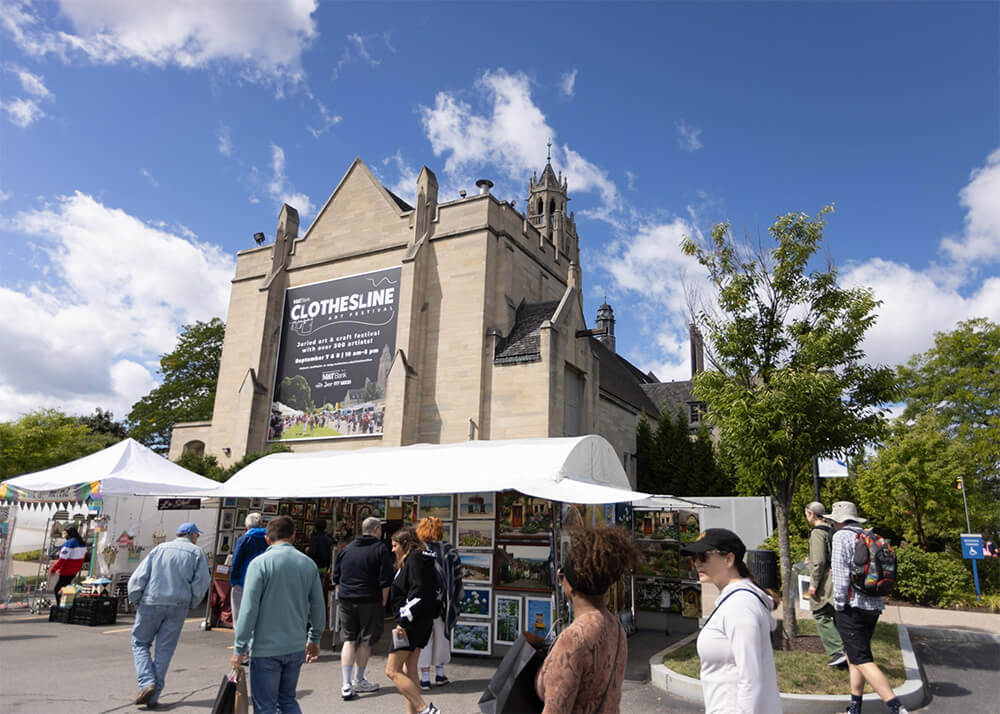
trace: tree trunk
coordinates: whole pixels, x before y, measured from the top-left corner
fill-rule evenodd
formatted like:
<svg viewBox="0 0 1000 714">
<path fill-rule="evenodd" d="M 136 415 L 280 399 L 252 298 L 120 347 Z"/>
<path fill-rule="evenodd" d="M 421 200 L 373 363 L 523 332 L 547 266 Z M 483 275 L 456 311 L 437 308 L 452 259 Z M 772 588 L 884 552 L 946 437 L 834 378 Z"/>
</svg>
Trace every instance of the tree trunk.
<svg viewBox="0 0 1000 714">
<path fill-rule="evenodd" d="M 923 527 L 922 522 L 921 506 L 918 495 L 914 494 L 913 498 L 915 521 L 915 528 L 919 547 L 926 551 L 927 547 L 926 538 Z"/>
<path fill-rule="evenodd" d="M 791 506 L 791 495 L 788 488 L 779 488 L 775 500 L 775 507 L 779 538 L 780 567 L 783 583 L 782 593 L 783 623 L 784 636 L 791 639 L 797 635 L 797 625 L 795 608 L 797 600 L 797 589 L 792 568 L 789 535 L 789 510 Z"/>
</svg>

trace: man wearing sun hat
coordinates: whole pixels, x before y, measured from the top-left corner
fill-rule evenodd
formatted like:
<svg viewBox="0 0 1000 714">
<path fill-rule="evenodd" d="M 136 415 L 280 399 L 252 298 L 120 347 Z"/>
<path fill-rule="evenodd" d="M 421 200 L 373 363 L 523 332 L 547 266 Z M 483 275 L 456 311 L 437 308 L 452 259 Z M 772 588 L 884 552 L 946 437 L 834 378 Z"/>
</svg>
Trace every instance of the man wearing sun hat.
<svg viewBox="0 0 1000 714">
<path fill-rule="evenodd" d="M 851 700 L 847 714 L 861 714 L 863 692 L 866 681 L 885 703 L 892 714 L 908 714 L 908 710 L 899 702 L 886 676 L 874 661 L 871 649 L 871 642 L 877 621 L 884 607 L 883 597 L 867 595 L 851 585 L 851 574 L 855 550 L 855 542 L 866 519 L 859 516 L 856 505 L 848 500 L 833 503 L 832 512 L 825 518 L 834 523 L 837 530 L 832 539 L 831 567 L 833 578 L 833 597 L 836 627 L 841 636 L 848 661 L 850 677 Z"/>
<path fill-rule="evenodd" d="M 201 601 L 207 592 L 211 579 L 204 551 L 195 545 L 201 532 L 194 522 L 185 522 L 178 527 L 175 540 L 163 543 L 153 548 L 132 574 L 128 583 L 128 600 L 138 606 L 132 633 L 132 646 L 139 690 L 134 702 L 155 709 L 164 686 L 166 672 L 175 649 L 187 614 Z M 150 650 L 156 640 L 156 659 L 154 663 Z"/>
</svg>

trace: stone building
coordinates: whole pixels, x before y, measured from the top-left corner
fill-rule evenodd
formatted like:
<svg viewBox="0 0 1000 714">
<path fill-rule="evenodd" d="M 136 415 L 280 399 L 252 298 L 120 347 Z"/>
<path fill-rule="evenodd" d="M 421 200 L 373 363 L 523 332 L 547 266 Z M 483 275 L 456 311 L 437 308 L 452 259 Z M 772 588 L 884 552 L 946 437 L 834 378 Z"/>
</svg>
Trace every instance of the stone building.
<svg viewBox="0 0 1000 714">
<path fill-rule="evenodd" d="M 282 207 L 274 242 L 239 252 L 232 290 L 212 421 L 174 425 L 169 457 L 198 448 L 227 465 L 280 439 L 297 451 L 334 449 L 599 433 L 613 444 L 634 483 L 635 426 L 642 411 L 656 419 L 655 376 L 643 373 L 616 353 L 613 310 L 602 304 L 595 329 L 588 329 L 582 309 L 579 241 L 566 182 L 547 162 L 540 176 L 531 178 L 525 213 L 490 194 L 491 182 L 478 181 L 479 193 L 441 201 L 435 175 L 424 166 L 417 179 L 415 207 L 387 191 L 359 158 L 355 160 L 303 236 L 295 208 Z M 368 292 L 336 293 L 347 280 L 366 282 Z M 363 379 L 353 373 L 361 362 L 372 368 Z M 355 323 L 347 337 L 331 336 Z"/>
</svg>

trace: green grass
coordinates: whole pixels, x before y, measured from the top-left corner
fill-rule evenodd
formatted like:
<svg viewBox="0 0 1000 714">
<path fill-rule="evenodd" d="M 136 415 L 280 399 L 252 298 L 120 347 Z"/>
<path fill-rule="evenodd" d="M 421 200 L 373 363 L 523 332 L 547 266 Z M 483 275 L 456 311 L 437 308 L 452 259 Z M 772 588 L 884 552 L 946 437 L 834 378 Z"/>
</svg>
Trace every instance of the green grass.
<svg viewBox="0 0 1000 714">
<path fill-rule="evenodd" d="M 338 431 L 329 427 L 314 427 L 305 433 L 303 425 L 297 425 L 282 432 L 280 439 L 283 440 L 289 439 L 339 436 L 343 435 Z"/>
<path fill-rule="evenodd" d="M 790 651 L 775 651 L 775 663 L 778 676 L 779 690 L 784 693 L 809 694 L 843 694 L 849 690 L 849 676 L 847 670 L 838 670 L 827 666 L 827 655 Z M 895 625 L 879 623 L 872 641 L 872 650 L 876 662 L 889 679 L 893 687 L 899 687 L 905 680 L 905 671 L 898 643 L 898 633 Z M 700 675 L 700 664 L 695 644 L 691 643 L 665 656 L 663 662 L 666 667 L 680 674 L 698 679 Z M 817 635 L 815 623 L 807 619 L 798 621 L 800 635 Z"/>
<path fill-rule="evenodd" d="M 42 550 L 37 550 L 29 551 L 12 554 L 12 559 L 18 561 L 37 561 L 41 558 Z"/>
</svg>

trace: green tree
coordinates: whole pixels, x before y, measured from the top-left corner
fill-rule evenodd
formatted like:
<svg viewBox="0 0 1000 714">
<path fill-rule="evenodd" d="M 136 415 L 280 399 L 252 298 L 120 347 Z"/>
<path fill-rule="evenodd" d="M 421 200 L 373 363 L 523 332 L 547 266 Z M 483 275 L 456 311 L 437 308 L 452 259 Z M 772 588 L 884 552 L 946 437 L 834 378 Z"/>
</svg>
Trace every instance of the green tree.
<svg viewBox="0 0 1000 714">
<path fill-rule="evenodd" d="M 912 357 L 908 364 L 898 368 L 906 406 L 902 417 L 910 422 L 931 411 L 940 419 L 948 433 L 963 443 L 974 463 L 973 481 L 979 481 L 980 487 L 992 492 L 993 499 L 1000 499 L 1000 366 L 1000 325 L 983 318 L 960 322 L 952 332 L 936 333 L 934 346 L 925 352 Z"/>
<path fill-rule="evenodd" d="M 924 414 L 914 424 L 900 420 L 894 425 L 892 434 L 878 454 L 859 467 L 857 488 L 859 504 L 866 513 L 876 516 L 880 526 L 884 526 L 925 550 L 938 550 L 948 542 L 957 543 L 959 534 L 964 531 L 965 523 L 962 493 L 956 487 L 956 478 L 968 476 L 972 462 L 962 444 L 949 436 L 934 415 Z M 970 497 L 970 507 L 976 507 L 980 499 Z"/>
<path fill-rule="evenodd" d="M 216 481 L 223 482 L 227 480 L 228 476 L 228 471 L 220 466 L 215 456 L 191 451 L 186 451 L 179 458 L 175 460 L 175 463 L 195 473 Z"/>
<path fill-rule="evenodd" d="M 654 436 L 647 417 L 644 411 L 640 416 L 637 427 L 636 442 L 636 463 L 637 485 L 640 491 L 651 492 L 651 483 L 650 463 Z"/>
<path fill-rule="evenodd" d="M 710 246 L 704 248 L 686 238 L 683 248 L 706 268 L 717 300 L 717 309 L 705 309 L 697 317 L 712 347 L 708 357 L 712 368 L 696 376 L 694 394 L 708 405 L 708 418 L 718 429 L 744 489 L 773 496 L 777 519 L 780 557 L 784 578 L 783 621 L 786 637 L 796 634 L 795 592 L 791 569 L 789 526 L 793 498 L 803 478 L 808 478 L 814 455 L 856 449 L 881 437 L 887 426 L 878 405 L 891 401 L 895 394 L 894 370 L 864 365 L 861 341 L 875 320 L 876 300 L 867 288 L 846 289 L 839 286 L 835 268 L 810 271 L 808 267 L 822 240 L 828 206 L 813 218 L 801 213 L 781 215 L 768 230 L 774 246 L 750 252 L 737 244 L 726 223 L 713 227 Z"/>
<path fill-rule="evenodd" d="M 287 406 L 300 411 L 310 411 L 315 407 L 311 395 L 311 390 L 307 382 L 303 376 L 299 375 L 293 377 L 285 377 L 280 384 L 278 394 L 277 401 Z"/>
<path fill-rule="evenodd" d="M 125 424 L 114 420 L 114 414 L 109 410 L 103 410 L 98 406 L 92 415 L 84 416 L 78 418 L 79 423 L 84 424 L 92 434 L 102 436 L 105 446 L 110 446 L 126 438 L 128 434 Z"/>
<path fill-rule="evenodd" d="M 637 485 L 640 490 L 651 493 L 679 496 L 711 496 L 732 494 L 731 480 L 717 457 L 717 452 L 712 442 L 710 429 L 703 422 L 696 436 L 692 438 L 686 416 L 682 410 L 674 420 L 667 409 L 658 416 L 657 429 L 653 432 L 644 414 L 637 426 Z"/>
<path fill-rule="evenodd" d="M 76 417 L 72 417 L 53 409 L 43 409 L 23 415 L 16 421 L 0 423 L 0 478 L 16 476 L 60 465 L 88 455 L 105 448 L 105 439 L 100 435 L 94 433 Z"/>
<path fill-rule="evenodd" d="M 161 356 L 160 363 L 161 384 L 133 405 L 127 418 L 130 432 L 134 438 L 160 453 L 165 453 L 169 446 L 171 429 L 175 423 L 211 419 L 213 411 L 225 326 L 218 317 L 206 322 L 198 322 L 183 327 L 174 350 Z"/>
</svg>

